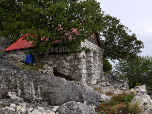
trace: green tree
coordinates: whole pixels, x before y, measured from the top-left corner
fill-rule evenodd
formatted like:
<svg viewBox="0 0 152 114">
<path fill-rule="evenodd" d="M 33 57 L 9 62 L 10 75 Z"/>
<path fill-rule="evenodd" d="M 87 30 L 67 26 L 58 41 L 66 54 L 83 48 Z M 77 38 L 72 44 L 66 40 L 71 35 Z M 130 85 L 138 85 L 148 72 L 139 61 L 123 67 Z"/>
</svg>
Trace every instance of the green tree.
<svg viewBox="0 0 152 114">
<path fill-rule="evenodd" d="M 86 0 L 88 1 L 80 0 L 0 0 L 0 36 L 9 38 L 12 42 L 15 42 L 18 38 L 24 34 L 29 33 L 27 38 L 24 38 L 28 41 L 33 41 L 33 45 L 35 46 L 35 50 L 31 50 L 31 53 L 37 53 L 44 52 L 51 48 L 50 46 L 50 42 L 54 42 L 56 40 L 63 41 L 60 44 L 61 47 L 64 44 L 71 50 L 69 51 L 74 53 L 82 50 L 83 49 L 79 47 L 80 42 L 92 35 L 92 34 L 97 32 L 99 33 L 103 30 L 104 26 L 100 26 L 101 24 L 104 25 L 103 17 L 103 13 L 101 10 L 100 5 L 97 1 L 93 0 Z M 69 41 L 68 37 L 69 37 L 70 34 L 76 40 Z M 73 32 L 73 28 L 76 28 L 79 33 Z M 42 37 L 44 37 L 43 39 L 42 41 Z"/>
<path fill-rule="evenodd" d="M 121 23 L 119 19 L 116 18 L 109 15 L 105 15 L 105 23 L 107 24 L 105 29 L 102 31 L 102 35 L 104 39 L 101 39 L 101 41 L 104 53 L 103 56 L 103 58 L 114 60 L 117 59 L 133 58 L 137 56 L 137 54 L 141 52 L 140 49 L 144 47 L 143 42 L 139 40 L 137 40 L 137 38 L 135 34 L 130 35 L 130 33 L 131 31 Z"/>
<path fill-rule="evenodd" d="M 108 60 L 106 59 L 104 59 L 103 62 L 103 70 L 104 72 L 108 72 L 112 70 L 112 66 Z"/>
<path fill-rule="evenodd" d="M 143 56 L 139 56 L 134 59 L 125 60 L 124 58 L 124 60 L 120 60 L 116 66 L 115 68 L 120 72 L 121 72 L 125 79 L 128 79 L 129 85 L 130 87 L 134 87 L 140 84 L 145 84 L 146 86 L 151 88 L 152 91 L 152 77 L 151 79 L 152 73 L 152 57 L 145 56 L 141 57 Z"/>
</svg>

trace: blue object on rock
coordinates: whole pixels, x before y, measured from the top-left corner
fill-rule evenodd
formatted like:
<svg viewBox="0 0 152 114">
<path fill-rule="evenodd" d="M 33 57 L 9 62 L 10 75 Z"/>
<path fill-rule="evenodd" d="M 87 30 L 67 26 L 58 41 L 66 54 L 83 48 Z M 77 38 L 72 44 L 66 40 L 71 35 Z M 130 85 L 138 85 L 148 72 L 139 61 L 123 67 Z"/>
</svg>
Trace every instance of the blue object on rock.
<svg viewBox="0 0 152 114">
<path fill-rule="evenodd" d="M 31 64 L 33 64 L 33 55 L 31 54 L 27 54 L 26 57 L 25 62 Z"/>
</svg>

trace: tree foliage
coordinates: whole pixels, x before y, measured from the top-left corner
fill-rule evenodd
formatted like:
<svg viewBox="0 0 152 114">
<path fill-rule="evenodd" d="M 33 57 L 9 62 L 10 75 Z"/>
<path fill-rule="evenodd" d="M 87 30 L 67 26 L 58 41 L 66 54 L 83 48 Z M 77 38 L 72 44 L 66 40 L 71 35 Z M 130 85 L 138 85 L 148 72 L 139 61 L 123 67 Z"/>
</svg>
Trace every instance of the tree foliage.
<svg viewBox="0 0 152 114">
<path fill-rule="evenodd" d="M 131 31 L 120 22 L 120 20 L 116 18 L 109 15 L 105 15 L 106 28 L 103 30 L 102 35 L 105 39 L 101 39 L 101 41 L 104 52 L 103 58 L 114 60 L 116 59 L 120 60 L 119 59 L 131 58 L 134 58 L 137 54 L 141 52 L 140 49 L 144 47 L 143 44 L 143 42 L 139 40 L 137 40 L 137 38 L 135 34 L 130 35 L 130 33 Z"/>
<path fill-rule="evenodd" d="M 29 33 L 27 38 L 25 38 L 28 42 L 29 40 L 33 41 L 33 44 L 35 47 L 34 53 L 42 52 L 46 51 L 51 48 L 50 47 L 50 42 L 54 42 L 56 40 L 63 41 L 60 44 L 61 47 L 64 43 L 70 50 L 70 52 L 76 52 L 76 50 L 81 50 L 79 47 L 80 42 L 92 35 L 92 34 L 97 32 L 100 33 L 103 29 L 104 28 L 103 13 L 101 10 L 100 5 L 97 1 L 93 0 L 86 0 L 88 1 L 82 0 L 1 0 L 0 3 L 0 36 L 9 38 L 12 42 L 15 42 L 20 36 L 24 34 Z M 70 34 L 76 40 L 69 41 L 68 37 L 69 37 Z M 78 33 L 74 32 L 73 28 L 77 29 Z"/>
<path fill-rule="evenodd" d="M 145 56 L 141 57 L 143 56 L 139 56 L 134 59 L 124 60 L 119 61 L 119 62 L 116 66 L 116 70 L 117 70 L 123 74 L 124 78 L 128 79 L 129 83 L 130 88 L 131 87 L 134 87 L 140 84 L 144 84 L 151 88 L 152 91 L 152 76 L 151 78 L 152 74 L 152 57 Z"/>
<path fill-rule="evenodd" d="M 112 66 L 108 60 L 106 59 L 104 59 L 103 62 L 103 70 L 104 72 L 108 72 L 112 70 Z"/>
</svg>

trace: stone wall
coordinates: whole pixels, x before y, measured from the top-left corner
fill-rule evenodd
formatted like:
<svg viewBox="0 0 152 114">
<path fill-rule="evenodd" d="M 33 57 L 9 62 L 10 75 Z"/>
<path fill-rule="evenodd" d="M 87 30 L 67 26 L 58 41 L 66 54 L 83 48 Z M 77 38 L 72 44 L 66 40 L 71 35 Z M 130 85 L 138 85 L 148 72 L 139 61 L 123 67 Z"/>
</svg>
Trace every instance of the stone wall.
<svg viewBox="0 0 152 114">
<path fill-rule="evenodd" d="M 74 80 L 81 81 L 79 80 L 84 81 L 91 84 L 96 84 L 98 80 L 99 81 L 103 80 L 103 61 L 102 63 L 103 55 L 102 48 L 94 44 L 87 40 L 84 41 L 86 42 L 81 42 L 81 47 L 85 47 L 90 49 L 90 51 L 88 52 L 84 52 L 73 54 L 58 54 L 50 55 L 46 54 L 49 52 L 53 52 L 54 50 L 53 48 L 43 55 L 39 56 L 38 57 L 39 61 L 43 63 L 44 65 L 44 70 L 40 72 L 47 73 L 48 73 L 52 74 L 53 70 L 54 69 L 61 73 L 70 77 Z M 21 64 L 21 61 L 25 61 L 26 55 L 23 53 L 29 50 L 27 49 L 21 49 L 23 50 L 19 50 L 11 51 L 7 52 L 7 57 L 16 62 Z M 57 50 L 59 49 L 55 49 L 55 52 L 59 51 Z M 61 51 L 61 49 L 58 50 Z M 63 50 L 66 51 L 68 50 Z M 49 70 L 50 69 L 52 70 Z"/>
<path fill-rule="evenodd" d="M 81 47 L 85 47 L 90 49 L 91 51 L 85 54 L 85 52 L 84 55 L 85 55 L 84 58 L 81 58 L 81 62 L 84 63 L 84 67 L 82 69 L 82 75 L 83 77 L 87 76 L 88 77 L 87 79 L 87 83 L 96 84 L 98 80 L 99 81 L 100 81 L 104 79 L 103 76 L 103 52 L 102 48 L 101 48 L 98 46 L 85 39 L 85 42 L 81 42 Z"/>
<path fill-rule="evenodd" d="M 19 64 L 23 64 L 22 63 L 23 60 L 25 63 L 26 54 L 24 53 L 28 51 L 28 49 L 22 49 L 20 50 L 14 50 L 6 52 L 7 57 L 15 63 Z"/>
</svg>

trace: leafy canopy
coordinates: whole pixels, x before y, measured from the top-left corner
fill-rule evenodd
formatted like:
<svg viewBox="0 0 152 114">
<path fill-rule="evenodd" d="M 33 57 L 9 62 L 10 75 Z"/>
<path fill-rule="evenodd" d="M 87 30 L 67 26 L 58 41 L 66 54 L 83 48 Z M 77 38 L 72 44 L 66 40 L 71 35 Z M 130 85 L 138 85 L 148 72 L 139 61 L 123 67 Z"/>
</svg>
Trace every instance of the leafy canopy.
<svg viewBox="0 0 152 114">
<path fill-rule="evenodd" d="M 103 62 L 103 70 L 104 72 L 108 72 L 112 70 L 112 66 L 108 60 L 106 59 L 104 59 Z"/>
<path fill-rule="evenodd" d="M 97 1 L 93 0 L 86 0 L 88 1 L 82 0 L 1 0 L 0 3 L 0 36 L 9 38 L 12 42 L 15 42 L 20 36 L 24 34 L 29 33 L 27 38 L 24 38 L 28 41 L 31 40 L 35 46 L 36 50 L 35 48 L 34 52 L 37 53 L 46 51 L 51 48 L 50 46 L 50 42 L 54 42 L 56 40 L 62 40 L 62 44 L 61 42 L 60 44 L 61 47 L 64 43 L 70 50 L 70 52 L 76 52 L 77 48 L 80 51 L 79 45 L 81 41 L 83 41 L 94 33 L 98 32 L 99 33 L 103 30 L 105 23 L 103 20 L 103 13 L 101 10 L 100 5 Z M 69 37 L 70 34 L 76 40 L 69 41 L 68 37 Z M 77 33 L 76 31 L 75 33 L 73 28 L 77 28 Z M 43 37 L 43 41 L 42 39 L 41 37 Z"/>
<path fill-rule="evenodd" d="M 151 78 L 152 74 L 152 57 L 145 56 L 141 57 L 143 56 L 139 56 L 134 59 L 124 60 L 119 61 L 119 62 L 116 66 L 116 70 L 117 70 L 122 73 L 125 79 L 128 79 L 129 85 L 130 87 L 134 87 L 139 85 L 140 84 L 145 84 L 146 86 L 151 88 L 152 91 L 152 76 Z"/>
<path fill-rule="evenodd" d="M 101 39 L 101 41 L 104 53 L 103 56 L 103 58 L 114 60 L 117 59 L 133 58 L 137 56 L 137 54 L 141 52 L 140 49 L 144 47 L 143 42 L 141 40 L 137 40 L 137 38 L 135 34 L 130 35 L 130 33 L 131 31 L 121 23 L 119 19 L 116 18 L 109 15 L 105 15 L 104 18 L 105 16 L 106 29 L 105 27 L 102 33 L 103 38 L 105 38 L 106 39 Z"/>
</svg>

